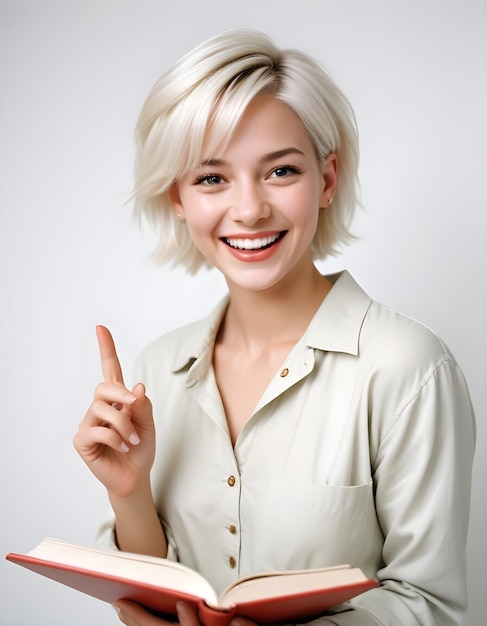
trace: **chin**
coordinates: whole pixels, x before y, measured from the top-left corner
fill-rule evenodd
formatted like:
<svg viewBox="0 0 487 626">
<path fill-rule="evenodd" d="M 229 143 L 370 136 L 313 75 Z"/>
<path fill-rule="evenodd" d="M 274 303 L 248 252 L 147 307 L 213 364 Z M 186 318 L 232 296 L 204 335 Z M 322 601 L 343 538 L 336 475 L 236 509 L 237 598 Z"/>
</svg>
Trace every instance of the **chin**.
<svg viewBox="0 0 487 626">
<path fill-rule="evenodd" d="M 262 275 L 255 267 L 253 271 L 246 272 L 246 276 L 239 275 L 237 276 L 226 275 L 225 277 L 230 290 L 235 289 L 243 290 L 256 293 L 269 290 L 277 286 L 285 280 L 287 275 L 271 276 L 270 277 L 268 271 L 266 276 Z"/>
</svg>

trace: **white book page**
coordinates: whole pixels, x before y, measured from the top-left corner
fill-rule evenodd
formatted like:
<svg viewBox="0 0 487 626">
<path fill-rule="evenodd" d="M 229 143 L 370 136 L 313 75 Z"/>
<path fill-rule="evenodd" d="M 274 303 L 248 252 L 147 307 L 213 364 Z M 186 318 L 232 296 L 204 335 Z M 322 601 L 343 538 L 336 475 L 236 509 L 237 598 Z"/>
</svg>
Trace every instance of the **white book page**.
<svg viewBox="0 0 487 626">
<path fill-rule="evenodd" d="M 227 587 L 220 596 L 220 605 L 227 608 L 236 604 L 250 600 L 285 596 L 316 589 L 339 586 L 359 581 L 366 580 L 366 576 L 358 568 L 350 568 L 347 564 L 319 570 L 309 570 L 274 572 L 268 572 L 258 576 L 248 576 Z"/>
<path fill-rule="evenodd" d="M 54 539 L 44 539 L 29 555 L 43 560 L 56 562 L 61 564 L 99 572 L 126 579 L 139 581 L 145 583 L 174 590 L 178 590 L 203 599 L 209 603 L 214 604 L 218 602 L 217 594 L 209 583 L 199 574 L 193 570 L 177 562 L 152 556 L 105 550 L 82 546 Z"/>
</svg>

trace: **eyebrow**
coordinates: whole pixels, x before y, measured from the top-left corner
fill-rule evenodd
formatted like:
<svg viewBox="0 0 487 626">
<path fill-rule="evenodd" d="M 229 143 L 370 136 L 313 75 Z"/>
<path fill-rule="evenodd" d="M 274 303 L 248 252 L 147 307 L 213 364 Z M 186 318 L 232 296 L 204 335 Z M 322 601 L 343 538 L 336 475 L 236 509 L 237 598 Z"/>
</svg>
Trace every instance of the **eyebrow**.
<svg viewBox="0 0 487 626">
<path fill-rule="evenodd" d="M 304 152 L 297 148 L 291 146 L 275 151 L 269 153 L 261 157 L 259 160 L 260 163 L 265 163 L 273 161 L 282 158 L 291 154 L 296 154 L 304 156 Z M 224 166 L 229 164 L 225 160 L 221 159 L 206 159 L 200 162 L 201 167 L 207 166 L 218 167 Z"/>
</svg>

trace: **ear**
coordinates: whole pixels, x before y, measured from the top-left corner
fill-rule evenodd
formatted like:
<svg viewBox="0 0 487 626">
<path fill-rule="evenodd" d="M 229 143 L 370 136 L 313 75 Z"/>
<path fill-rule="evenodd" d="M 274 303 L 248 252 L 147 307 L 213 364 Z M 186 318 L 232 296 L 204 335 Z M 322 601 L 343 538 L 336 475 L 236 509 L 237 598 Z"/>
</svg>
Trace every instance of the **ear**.
<svg viewBox="0 0 487 626">
<path fill-rule="evenodd" d="M 331 204 L 336 193 L 338 177 L 338 158 L 336 153 L 332 152 L 326 158 L 322 166 L 323 185 L 320 200 L 320 206 L 326 207 Z"/>
<path fill-rule="evenodd" d="M 184 220 L 184 209 L 180 197 L 179 189 L 177 181 L 170 187 L 169 192 L 169 197 L 171 202 L 172 208 L 175 214 L 180 220 Z"/>
</svg>

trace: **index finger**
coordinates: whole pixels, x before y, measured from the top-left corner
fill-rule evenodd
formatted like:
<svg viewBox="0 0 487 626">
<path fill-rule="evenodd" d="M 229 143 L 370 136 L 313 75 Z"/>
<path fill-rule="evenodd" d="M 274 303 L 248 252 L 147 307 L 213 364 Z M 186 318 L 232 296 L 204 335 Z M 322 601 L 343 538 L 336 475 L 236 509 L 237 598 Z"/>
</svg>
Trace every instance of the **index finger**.
<svg viewBox="0 0 487 626">
<path fill-rule="evenodd" d="M 112 336 L 109 330 L 103 326 L 97 326 L 96 331 L 99 347 L 101 361 L 102 373 L 105 381 L 107 382 L 124 384 L 122 371 Z"/>
</svg>

